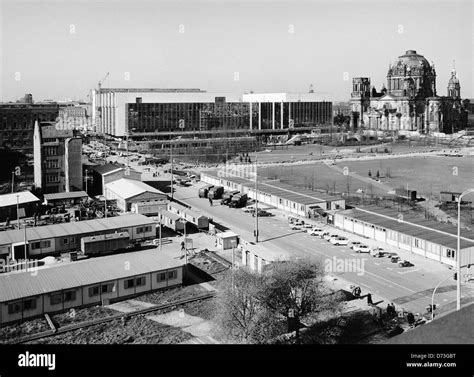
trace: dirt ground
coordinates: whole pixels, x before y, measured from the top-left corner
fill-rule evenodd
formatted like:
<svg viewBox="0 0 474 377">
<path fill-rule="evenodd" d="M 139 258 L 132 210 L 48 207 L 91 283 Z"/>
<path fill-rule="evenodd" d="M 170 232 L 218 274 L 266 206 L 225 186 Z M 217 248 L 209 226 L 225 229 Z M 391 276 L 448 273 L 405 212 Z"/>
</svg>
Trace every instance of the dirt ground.
<svg viewBox="0 0 474 377">
<path fill-rule="evenodd" d="M 127 319 L 125 324 L 119 319 L 109 322 L 85 328 L 80 329 L 56 336 L 30 342 L 29 344 L 176 344 L 191 339 L 191 335 L 177 328 L 159 324 L 146 318 L 143 314 Z"/>
<path fill-rule="evenodd" d="M 50 328 L 45 318 L 41 317 L 27 321 L 22 323 L 5 326 L 0 328 L 0 343 L 7 343 L 14 339 L 44 331 L 49 330 Z"/>
</svg>

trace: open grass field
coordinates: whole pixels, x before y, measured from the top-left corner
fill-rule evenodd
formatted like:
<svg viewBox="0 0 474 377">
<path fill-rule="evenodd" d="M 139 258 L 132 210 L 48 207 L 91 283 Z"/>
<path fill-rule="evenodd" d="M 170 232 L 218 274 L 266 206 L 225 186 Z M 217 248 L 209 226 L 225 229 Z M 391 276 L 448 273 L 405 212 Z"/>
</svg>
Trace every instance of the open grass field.
<svg viewBox="0 0 474 377">
<path fill-rule="evenodd" d="M 381 178 L 382 182 L 393 187 L 407 187 L 413 190 L 426 197 L 431 195 L 438 199 L 440 191 L 448 191 L 461 192 L 469 188 L 474 187 L 474 157 L 443 157 L 422 156 L 418 157 L 410 157 L 379 160 L 357 161 L 348 161 L 339 163 L 338 166 L 347 166 L 349 171 L 353 171 L 363 176 L 367 176 L 369 169 L 374 177 L 378 169 L 381 176 L 385 176 L 388 168 L 390 171 L 390 178 L 385 177 Z"/>
<path fill-rule="evenodd" d="M 408 153 L 423 152 L 437 150 L 450 149 L 446 146 L 440 145 L 426 145 L 422 142 L 412 142 L 405 141 L 393 143 L 379 143 L 372 145 L 338 146 L 328 146 L 316 144 L 309 144 L 298 146 L 286 146 L 275 149 L 269 147 L 267 152 L 258 152 L 258 163 L 294 162 L 304 160 L 317 160 L 323 158 L 327 158 L 333 155 L 349 155 L 351 154 L 363 156 L 370 153 L 375 153 L 378 148 L 378 153 L 382 153 L 386 147 L 392 153 Z M 255 161 L 255 153 L 249 154 L 252 162 Z M 357 148 L 360 148 L 361 153 L 356 153 Z"/>
<path fill-rule="evenodd" d="M 420 196 L 431 196 L 438 199 L 440 191 L 461 191 L 474 186 L 474 157 L 463 157 L 459 158 L 447 157 L 419 156 L 421 157 L 410 157 L 383 159 L 377 159 L 361 161 L 342 161 L 335 163 L 338 168 L 348 167 L 350 172 L 354 172 L 363 177 L 368 177 L 368 170 L 374 178 L 378 169 L 382 183 L 392 187 L 408 187 L 413 190 L 417 190 Z M 358 189 L 362 189 L 367 192 L 372 191 L 374 195 L 385 195 L 387 190 L 379 189 L 376 184 L 371 184 L 352 177 L 343 176 L 342 171 L 338 171 L 321 163 L 297 165 L 288 166 L 280 165 L 259 168 L 259 175 L 282 180 L 292 184 L 320 189 L 330 192 L 348 192 L 348 183 L 351 194 Z M 387 170 L 390 170 L 390 178 L 386 178 Z M 457 175 L 452 174 L 457 167 Z"/>
</svg>

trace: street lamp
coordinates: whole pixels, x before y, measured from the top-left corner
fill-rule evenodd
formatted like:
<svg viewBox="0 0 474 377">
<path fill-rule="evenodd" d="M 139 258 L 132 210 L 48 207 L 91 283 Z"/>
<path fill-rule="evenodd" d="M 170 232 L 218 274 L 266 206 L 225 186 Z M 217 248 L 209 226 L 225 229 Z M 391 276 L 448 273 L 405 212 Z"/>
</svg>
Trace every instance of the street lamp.
<svg viewBox="0 0 474 377">
<path fill-rule="evenodd" d="M 258 183 L 257 164 L 257 150 L 255 153 L 255 242 L 258 243 L 259 230 L 258 227 L 258 191 L 257 187 Z"/>
<path fill-rule="evenodd" d="M 433 292 L 431 302 L 431 320 L 434 320 L 434 298 L 436 291 L 440 285 L 446 281 L 447 280 L 453 277 L 451 276 L 449 276 L 449 277 L 443 280 L 439 283 L 437 285 L 434 289 Z"/>
<path fill-rule="evenodd" d="M 471 188 L 461 193 L 458 199 L 458 208 L 457 231 L 457 256 L 456 254 L 457 266 L 457 310 L 460 310 L 461 306 L 461 269 L 460 262 L 461 264 L 460 251 L 460 224 L 461 222 L 460 215 L 462 198 L 467 195 L 474 192 L 474 188 Z"/>
</svg>

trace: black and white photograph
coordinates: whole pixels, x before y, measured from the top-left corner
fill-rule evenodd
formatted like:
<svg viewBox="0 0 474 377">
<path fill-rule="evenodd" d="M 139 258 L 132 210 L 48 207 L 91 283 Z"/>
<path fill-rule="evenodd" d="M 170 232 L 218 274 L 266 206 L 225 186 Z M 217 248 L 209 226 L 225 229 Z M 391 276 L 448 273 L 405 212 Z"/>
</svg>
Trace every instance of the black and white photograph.
<svg viewBox="0 0 474 377">
<path fill-rule="evenodd" d="M 0 376 L 473 376 L 474 313 L 474 1 L 465 0 L 0 0 Z"/>
</svg>

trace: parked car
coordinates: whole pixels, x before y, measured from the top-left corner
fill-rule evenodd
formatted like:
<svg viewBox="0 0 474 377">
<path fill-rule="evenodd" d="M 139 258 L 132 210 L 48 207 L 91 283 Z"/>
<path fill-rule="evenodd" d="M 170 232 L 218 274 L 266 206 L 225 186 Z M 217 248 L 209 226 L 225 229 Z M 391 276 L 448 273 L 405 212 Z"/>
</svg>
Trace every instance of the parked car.
<svg viewBox="0 0 474 377">
<path fill-rule="evenodd" d="M 370 253 L 371 250 L 369 246 L 368 245 L 360 244 L 361 245 L 354 246 L 353 249 L 355 251 L 358 253 Z"/>
<path fill-rule="evenodd" d="M 354 241 L 350 242 L 350 248 L 354 250 L 355 250 L 355 246 L 356 247 L 362 244 L 362 243 L 357 241 Z"/>
<path fill-rule="evenodd" d="M 381 251 L 377 249 L 373 249 L 370 253 L 373 257 L 375 257 L 379 258 L 385 256 L 384 252 Z"/>
<path fill-rule="evenodd" d="M 313 229 L 309 229 L 307 230 L 308 234 L 315 236 L 320 236 L 324 231 L 323 229 L 315 227 L 311 228 Z"/>
<path fill-rule="evenodd" d="M 325 235 L 324 234 L 323 238 L 328 241 L 329 241 L 333 238 L 339 237 L 339 235 L 335 234 L 329 234 L 329 233 Z"/>
<path fill-rule="evenodd" d="M 293 230 L 300 230 L 302 229 L 301 225 L 295 224 L 289 224 L 290 229 Z"/>
<path fill-rule="evenodd" d="M 308 223 L 305 223 L 303 226 L 303 228 L 308 229 L 312 229 L 313 227 L 313 225 Z"/>
<path fill-rule="evenodd" d="M 391 261 L 392 263 L 396 263 L 400 261 L 402 259 L 397 255 L 392 255 L 391 257 Z"/>
<path fill-rule="evenodd" d="M 258 216 L 261 217 L 266 217 L 273 216 L 273 214 L 264 210 L 258 210 Z M 255 211 L 252 211 L 252 215 L 255 216 Z"/>
<path fill-rule="evenodd" d="M 349 241 L 347 238 L 343 237 L 333 237 L 335 238 L 331 238 L 330 241 L 331 243 L 337 246 L 344 245 L 348 245 Z"/>
<path fill-rule="evenodd" d="M 413 264 L 407 260 L 402 260 L 398 262 L 398 266 L 401 267 L 410 267 L 415 265 Z"/>
<path fill-rule="evenodd" d="M 329 235 L 329 231 L 326 230 L 326 231 L 321 232 L 319 236 L 320 238 L 325 239 L 324 237 L 327 235 Z"/>
</svg>

